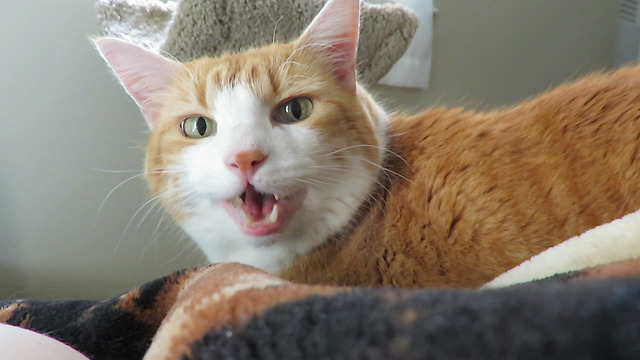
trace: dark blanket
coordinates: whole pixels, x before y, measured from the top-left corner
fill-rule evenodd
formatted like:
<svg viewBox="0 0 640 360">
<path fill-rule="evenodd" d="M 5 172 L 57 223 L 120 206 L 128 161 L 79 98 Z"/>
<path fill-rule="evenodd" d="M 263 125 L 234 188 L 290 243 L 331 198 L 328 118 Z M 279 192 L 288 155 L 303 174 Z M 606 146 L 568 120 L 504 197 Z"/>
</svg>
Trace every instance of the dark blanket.
<svg viewBox="0 0 640 360">
<path fill-rule="evenodd" d="M 234 264 L 214 265 L 189 271 L 178 272 L 138 287 L 121 296 L 103 301 L 0 301 L 0 321 L 46 334 L 68 344 L 93 359 L 301 359 L 603 359 L 640 359 L 640 260 L 631 260 L 541 281 L 495 290 L 421 290 L 342 288 L 293 284 L 250 267 Z"/>
</svg>

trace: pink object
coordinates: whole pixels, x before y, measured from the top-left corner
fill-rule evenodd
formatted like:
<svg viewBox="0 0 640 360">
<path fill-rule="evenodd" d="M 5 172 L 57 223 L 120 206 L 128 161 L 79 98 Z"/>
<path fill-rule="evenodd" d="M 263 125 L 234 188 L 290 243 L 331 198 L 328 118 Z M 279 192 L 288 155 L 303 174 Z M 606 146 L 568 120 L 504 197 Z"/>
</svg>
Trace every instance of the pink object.
<svg viewBox="0 0 640 360">
<path fill-rule="evenodd" d="M 4 360 L 39 360 L 43 359 L 54 360 L 90 360 L 77 351 L 57 340 L 35 332 L 17 327 L 4 324 L 0 324 L 0 349 L 2 349 L 2 354 L 0 357 Z"/>
<path fill-rule="evenodd" d="M 233 170 L 235 169 L 239 173 L 240 177 L 246 179 L 247 182 L 250 182 L 258 168 L 263 162 L 267 157 L 263 152 L 259 150 L 254 149 L 252 150 L 239 152 L 226 162 L 229 167 Z"/>
</svg>

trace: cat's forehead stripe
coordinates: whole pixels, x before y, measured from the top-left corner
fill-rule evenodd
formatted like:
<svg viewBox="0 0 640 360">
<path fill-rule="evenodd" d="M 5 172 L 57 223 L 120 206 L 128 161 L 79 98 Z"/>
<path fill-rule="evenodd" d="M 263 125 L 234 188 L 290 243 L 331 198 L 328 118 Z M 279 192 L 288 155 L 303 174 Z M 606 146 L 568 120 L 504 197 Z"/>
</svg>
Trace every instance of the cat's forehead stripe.
<svg viewBox="0 0 640 360">
<path fill-rule="evenodd" d="M 291 50 L 285 45 L 271 47 L 272 51 L 266 52 L 259 49 L 237 55 L 226 55 L 216 59 L 205 58 L 191 62 L 191 69 L 197 80 L 197 99 L 201 106 L 206 107 L 207 92 L 219 90 L 226 86 L 240 84 L 252 89 L 258 97 L 265 101 L 269 98 L 278 95 L 284 76 L 282 64 L 286 62 Z"/>
</svg>

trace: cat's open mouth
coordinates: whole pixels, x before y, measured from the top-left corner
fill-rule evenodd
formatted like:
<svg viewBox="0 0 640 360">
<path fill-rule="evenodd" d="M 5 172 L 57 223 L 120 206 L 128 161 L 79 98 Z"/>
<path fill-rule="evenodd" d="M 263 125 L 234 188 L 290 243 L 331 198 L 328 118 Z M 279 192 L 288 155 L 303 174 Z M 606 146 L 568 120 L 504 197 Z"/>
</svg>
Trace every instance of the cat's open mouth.
<svg viewBox="0 0 640 360">
<path fill-rule="evenodd" d="M 306 191 L 300 191 L 288 196 L 282 196 L 274 194 L 266 194 L 258 192 L 252 185 L 249 185 L 244 192 L 231 199 L 224 201 L 223 206 L 224 210 L 230 215 L 239 227 L 241 231 L 249 235 L 258 236 L 263 236 L 283 231 L 300 207 L 305 195 Z"/>
</svg>

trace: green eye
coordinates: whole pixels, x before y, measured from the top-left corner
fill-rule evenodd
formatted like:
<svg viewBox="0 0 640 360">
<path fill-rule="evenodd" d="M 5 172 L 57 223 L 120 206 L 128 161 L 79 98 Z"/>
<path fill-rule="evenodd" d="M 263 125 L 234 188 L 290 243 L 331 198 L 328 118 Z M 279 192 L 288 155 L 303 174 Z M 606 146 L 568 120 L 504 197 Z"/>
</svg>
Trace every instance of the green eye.
<svg viewBox="0 0 640 360">
<path fill-rule="evenodd" d="M 181 125 L 181 129 L 184 135 L 190 138 L 203 138 L 211 136 L 216 134 L 217 130 L 217 125 L 215 121 L 211 119 L 201 116 L 196 116 L 194 117 L 189 117 L 182 121 Z"/>
<path fill-rule="evenodd" d="M 282 103 L 276 110 L 273 116 L 274 121 L 284 124 L 290 124 L 302 121 L 306 119 L 311 115 L 313 108 L 313 103 L 308 97 L 297 97 Z"/>
</svg>

